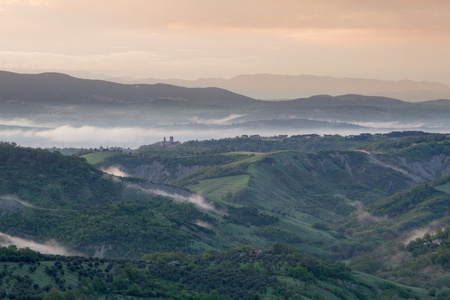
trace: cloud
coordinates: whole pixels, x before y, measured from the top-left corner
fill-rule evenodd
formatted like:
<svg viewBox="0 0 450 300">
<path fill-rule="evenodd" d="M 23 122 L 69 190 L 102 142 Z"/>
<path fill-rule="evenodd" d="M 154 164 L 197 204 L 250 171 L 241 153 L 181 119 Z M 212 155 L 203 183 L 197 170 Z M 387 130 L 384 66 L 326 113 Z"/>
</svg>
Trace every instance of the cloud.
<svg viewBox="0 0 450 300">
<path fill-rule="evenodd" d="M 14 126 L 31 127 L 40 127 L 34 121 L 24 118 L 3 119 L 1 119 L 0 117 L 0 125 Z"/>
<path fill-rule="evenodd" d="M 18 202 L 24 206 L 34 208 L 36 208 L 36 206 L 32 204 L 27 201 L 21 199 L 16 196 L 12 195 L 2 195 L 4 196 L 0 196 L 0 200 L 7 200 L 14 201 Z"/>
<path fill-rule="evenodd" d="M 38 243 L 34 241 L 16 237 L 0 232 L 0 245 L 4 246 L 15 245 L 19 248 L 23 248 L 28 247 L 33 250 L 38 251 L 44 254 L 54 254 L 70 256 L 77 255 L 81 254 L 71 251 L 60 245 L 57 241 L 53 240 L 48 241 L 44 243 Z"/>
<path fill-rule="evenodd" d="M 405 234 L 403 238 L 403 242 L 404 244 L 408 244 L 409 242 L 413 241 L 418 238 L 422 238 L 427 233 L 432 235 L 433 234 L 439 229 L 444 230 L 446 226 L 443 226 L 441 222 L 438 220 L 439 221 L 434 221 L 429 224 L 428 226 L 418 229 L 412 231 Z"/>
<path fill-rule="evenodd" d="M 360 223 L 365 224 L 369 224 L 381 221 L 387 220 L 387 216 L 380 217 L 374 216 L 368 212 L 366 211 L 359 211 L 355 214 L 357 215 L 357 219 Z"/>
<path fill-rule="evenodd" d="M 404 129 L 409 130 L 417 128 L 422 128 L 426 126 L 426 124 L 422 122 L 410 123 L 404 123 L 397 121 L 393 121 L 391 122 L 353 122 L 354 124 L 366 127 L 385 129 Z"/>
<path fill-rule="evenodd" d="M 187 1 L 167 0 L 163 1 L 154 1 L 150 3 L 137 1 L 132 5 L 125 7 L 120 3 L 107 3 L 111 13 L 127 10 L 131 14 L 122 14 L 118 19 L 126 26 L 148 29 L 150 27 L 160 26 L 180 30 L 192 30 L 203 31 L 223 29 L 232 30 L 311 29 L 336 28 L 409 28 L 413 27 L 426 28 L 448 28 L 448 20 L 442 17 L 436 20 L 436 16 L 442 16 L 449 7 L 448 1 L 436 0 L 423 1 L 419 0 L 400 0 L 394 1 L 382 0 L 374 2 L 351 0 L 344 0 L 333 2 L 326 0 L 307 1 L 303 0 L 292 1 L 258 0 L 241 1 L 237 0 L 223 1 L 209 1 L 205 0 Z M 104 7 L 103 1 L 97 1 L 89 9 L 93 11 L 98 11 Z"/>
<path fill-rule="evenodd" d="M 69 147 L 84 148 L 111 147 L 115 146 L 135 149 L 143 145 L 147 145 L 161 141 L 168 136 L 174 136 L 176 141 L 202 140 L 226 138 L 240 136 L 244 134 L 258 134 L 262 136 L 270 136 L 282 134 L 293 135 L 314 133 L 319 134 L 327 134 L 352 135 L 364 132 L 375 133 L 386 133 L 390 131 L 402 129 L 409 130 L 413 128 L 417 130 L 431 130 L 427 128 L 421 128 L 419 123 L 405 124 L 395 122 L 385 123 L 360 123 L 376 127 L 351 130 L 327 129 L 269 129 L 259 128 L 250 130 L 244 127 L 227 128 L 219 126 L 241 115 L 230 115 L 225 118 L 202 120 L 198 117 L 196 121 L 209 122 L 213 127 L 199 126 L 200 129 L 188 128 L 184 125 L 154 128 L 132 127 L 117 127 L 81 126 L 64 125 L 51 128 L 49 124 L 41 124 L 25 119 L 0 120 L 0 141 L 13 142 L 23 146 L 39 147 L 43 148 L 50 147 Z M 450 128 L 442 127 L 440 128 L 433 128 L 433 132 L 447 133 Z M 20 128 L 2 128 L 2 124 L 9 126 L 31 126 Z"/>
<path fill-rule="evenodd" d="M 136 67 L 144 65 L 148 65 L 161 63 L 171 59 L 167 54 L 160 54 L 150 51 L 131 51 L 125 50 L 120 52 L 115 51 L 110 51 L 101 54 L 95 53 L 58 53 L 46 51 L 0 51 L 0 68 L 4 70 L 8 70 L 12 71 L 19 70 L 32 73 L 48 71 L 55 71 L 70 70 L 74 71 L 79 70 L 92 70 L 92 66 L 96 66 L 96 70 L 103 72 L 112 73 L 124 68 Z M 113 66 L 110 62 L 114 61 Z"/>
<path fill-rule="evenodd" d="M 239 118 L 245 116 L 245 114 L 230 114 L 230 115 L 220 119 L 202 119 L 198 117 L 194 116 L 191 120 L 196 123 L 210 124 L 219 125 L 226 124 L 230 121 L 234 119 Z"/>
<path fill-rule="evenodd" d="M 17 128 L 15 129 L 0 129 L 0 141 L 17 142 L 19 145 L 37 147 L 51 147 L 56 146 L 94 148 L 101 146 L 116 146 L 136 148 L 142 145 L 147 145 L 163 140 L 163 136 L 174 136 L 176 140 L 186 141 L 189 140 L 199 140 L 215 138 L 233 137 L 241 134 L 241 129 L 213 130 L 188 130 L 180 128 L 173 129 L 155 128 L 127 127 L 108 127 L 86 126 L 76 127 L 69 125 L 65 125 L 48 129 Z M 15 125 L 11 121 L 8 125 Z M 23 119 L 22 124 L 27 123 Z"/>
<path fill-rule="evenodd" d="M 195 223 L 196 224 L 202 227 L 210 229 L 213 229 L 213 227 L 210 223 L 199 220 L 196 220 Z"/>
<path fill-rule="evenodd" d="M 3 3 L 3 5 L 15 5 L 24 6 L 28 5 L 31 6 L 47 6 L 53 3 L 53 0 L 4 0 Z"/>
<path fill-rule="evenodd" d="M 226 214 L 224 211 L 218 210 L 215 208 L 213 203 L 201 196 L 196 194 L 185 195 L 181 195 L 176 193 L 173 193 L 159 189 L 155 188 L 147 188 L 137 185 L 133 184 L 129 184 L 128 187 L 147 193 L 158 195 L 171 198 L 177 200 L 177 201 L 193 203 L 196 206 L 201 209 L 213 212 L 222 216 Z"/>
<path fill-rule="evenodd" d="M 104 172 L 113 175 L 123 177 L 131 177 L 131 175 L 123 171 L 118 167 L 114 166 L 110 166 L 112 167 L 104 168 L 99 168 Z"/>
<path fill-rule="evenodd" d="M 450 29 L 450 2 L 441 0 L 358 1 L 354 0 L 330 1 L 283 0 L 213 1 L 200 0 L 190 1 L 163 0 L 148 1 L 136 0 L 129 2 L 100 0 L 88 2 L 84 1 L 7 0 L 0 3 L 2 48 L 0 68 L 15 71 L 38 70 L 84 70 L 116 76 L 174 78 L 227 77 L 245 73 L 264 73 L 297 74 L 299 72 L 321 75 L 400 79 L 404 78 L 448 81 L 448 36 Z M 20 54 L 13 56 L 7 51 Z"/>
</svg>

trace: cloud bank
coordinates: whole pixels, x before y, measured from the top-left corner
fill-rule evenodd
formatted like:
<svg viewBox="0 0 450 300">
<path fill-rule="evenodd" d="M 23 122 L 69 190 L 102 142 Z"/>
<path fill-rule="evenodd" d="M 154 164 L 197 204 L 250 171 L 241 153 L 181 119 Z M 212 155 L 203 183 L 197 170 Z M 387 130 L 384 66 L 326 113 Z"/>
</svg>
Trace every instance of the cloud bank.
<svg viewBox="0 0 450 300">
<path fill-rule="evenodd" d="M 300 128 L 294 129 L 273 128 L 269 129 L 262 128 L 252 129 L 237 126 L 232 128 L 221 126 L 241 115 L 231 115 L 221 119 L 199 120 L 211 123 L 211 129 L 204 125 L 199 126 L 199 129 L 183 128 L 184 125 L 154 128 L 132 127 L 113 127 L 85 126 L 77 127 L 70 125 L 64 125 L 50 128 L 48 124 L 38 124 L 28 119 L 0 120 L 0 141 L 13 142 L 23 146 L 47 148 L 56 147 L 95 148 L 102 147 L 122 147 L 135 149 L 143 145 L 147 145 L 157 142 L 162 141 L 164 137 L 173 136 L 178 141 L 217 139 L 245 135 L 258 134 L 262 136 L 275 136 L 281 134 L 293 135 L 314 133 L 319 134 L 338 134 L 344 136 L 358 134 L 363 132 L 374 133 L 385 133 L 396 130 L 420 130 L 439 133 L 445 133 L 450 131 L 448 125 L 444 124 L 440 127 L 421 127 L 425 124 L 419 123 L 404 124 L 398 122 L 376 123 L 360 123 L 360 125 L 373 126 L 372 128 L 368 128 L 344 130 L 331 128 L 305 129 Z"/>
</svg>

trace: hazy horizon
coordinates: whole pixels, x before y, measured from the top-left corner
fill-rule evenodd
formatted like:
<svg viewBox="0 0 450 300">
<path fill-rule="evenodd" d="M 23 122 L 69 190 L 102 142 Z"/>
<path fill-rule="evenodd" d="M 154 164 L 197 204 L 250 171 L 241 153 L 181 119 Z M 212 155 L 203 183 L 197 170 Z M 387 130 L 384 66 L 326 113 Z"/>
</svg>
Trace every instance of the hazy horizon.
<svg viewBox="0 0 450 300">
<path fill-rule="evenodd" d="M 5 0 L 0 3 L 0 31 L 2 35 L 2 46 L 0 52 L 0 69 L 22 73 L 34 73 L 50 71 L 72 74 L 102 74 L 113 77 L 151 78 L 166 79 L 230 78 L 242 74 L 267 74 L 331 76 L 339 78 L 363 78 L 385 80 L 406 80 L 439 82 L 449 85 L 448 71 L 450 64 L 448 53 L 450 46 L 450 2 L 442 0 L 422 1 L 418 0 L 370 1 L 345 0 L 333 2 L 322 0 L 313 2 L 308 1 L 270 0 L 226 1 L 222 2 L 201 0 L 187 1 L 154 1 L 132 0 L 125 3 L 101 0 L 93 2 L 74 0 Z"/>
</svg>

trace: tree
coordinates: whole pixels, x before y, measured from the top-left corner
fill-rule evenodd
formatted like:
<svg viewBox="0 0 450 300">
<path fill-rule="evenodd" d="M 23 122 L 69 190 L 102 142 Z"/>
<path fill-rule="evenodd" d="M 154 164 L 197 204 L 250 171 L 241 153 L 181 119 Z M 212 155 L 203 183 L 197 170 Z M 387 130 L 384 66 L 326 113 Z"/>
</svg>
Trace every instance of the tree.
<svg viewBox="0 0 450 300">
<path fill-rule="evenodd" d="M 448 288 L 443 288 L 443 289 L 436 293 L 436 299 L 441 300 L 445 300 L 450 299 L 450 289 Z"/>
<path fill-rule="evenodd" d="M 122 276 L 118 275 L 119 276 L 115 276 L 113 280 L 113 287 L 118 291 L 127 289 L 129 285 L 129 281 L 128 279 L 124 279 Z"/>
<path fill-rule="evenodd" d="M 142 294 L 142 290 L 140 286 L 135 283 L 136 284 L 134 284 L 130 287 L 128 291 L 128 295 L 135 296 L 141 296 Z"/>
<path fill-rule="evenodd" d="M 242 271 L 248 273 L 255 273 L 256 270 L 254 264 L 250 263 L 245 264 L 242 268 L 241 266 L 241 269 Z"/>
<path fill-rule="evenodd" d="M 290 245 L 282 243 L 274 243 L 272 246 L 271 250 L 272 254 L 276 255 L 279 254 L 286 254 L 291 253 L 293 249 Z"/>
<path fill-rule="evenodd" d="M 51 288 L 49 292 L 48 293 L 44 295 L 43 299 L 46 300 L 64 300 L 65 298 L 63 294 L 55 288 Z"/>
</svg>

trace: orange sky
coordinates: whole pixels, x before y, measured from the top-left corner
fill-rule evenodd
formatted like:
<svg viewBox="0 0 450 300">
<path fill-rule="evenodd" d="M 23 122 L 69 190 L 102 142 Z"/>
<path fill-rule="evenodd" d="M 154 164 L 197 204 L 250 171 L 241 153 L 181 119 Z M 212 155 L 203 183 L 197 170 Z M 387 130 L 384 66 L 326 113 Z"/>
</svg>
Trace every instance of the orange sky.
<svg viewBox="0 0 450 300">
<path fill-rule="evenodd" d="M 407 79 L 437 81 L 450 84 L 450 1 L 442 0 L 226 0 L 0 0 L 0 69 L 21 72 L 59 71 L 64 72 L 82 71 L 115 76 L 193 79 L 203 77 L 230 77 L 244 73 L 305 74 L 386 79 Z"/>
</svg>

